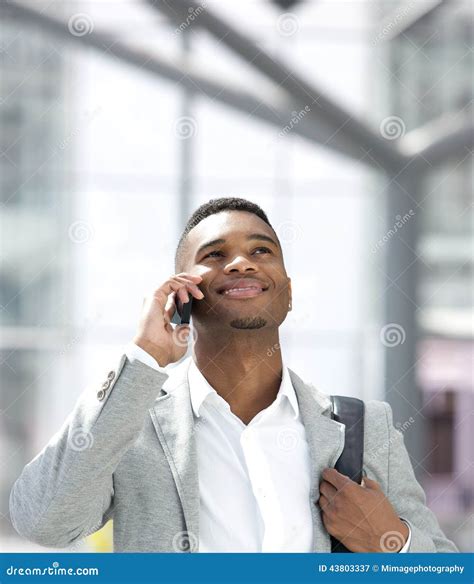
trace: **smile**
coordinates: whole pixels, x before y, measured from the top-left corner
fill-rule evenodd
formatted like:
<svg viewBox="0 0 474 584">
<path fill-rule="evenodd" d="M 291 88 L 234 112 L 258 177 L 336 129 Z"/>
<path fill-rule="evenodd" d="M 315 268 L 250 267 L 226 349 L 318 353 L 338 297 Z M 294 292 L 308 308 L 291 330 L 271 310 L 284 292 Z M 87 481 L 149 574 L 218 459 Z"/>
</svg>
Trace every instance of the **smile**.
<svg viewBox="0 0 474 584">
<path fill-rule="evenodd" d="M 240 288 L 235 288 L 227 290 L 220 293 L 222 295 L 231 298 L 243 298 L 254 297 L 259 295 L 266 291 L 261 288 L 251 287 L 245 287 Z"/>
</svg>

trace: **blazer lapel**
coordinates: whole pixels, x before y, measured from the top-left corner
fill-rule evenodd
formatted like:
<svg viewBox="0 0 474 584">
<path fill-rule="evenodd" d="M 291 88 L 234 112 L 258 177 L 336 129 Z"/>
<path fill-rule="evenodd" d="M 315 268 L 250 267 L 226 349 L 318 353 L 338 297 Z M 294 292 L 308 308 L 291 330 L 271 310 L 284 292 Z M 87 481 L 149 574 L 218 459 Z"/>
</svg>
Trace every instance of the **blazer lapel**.
<svg viewBox="0 0 474 584">
<path fill-rule="evenodd" d="M 177 487 L 190 540 L 198 544 L 199 540 L 199 488 L 197 458 L 194 430 L 194 416 L 190 399 L 188 379 L 188 369 L 191 362 L 189 357 L 174 369 L 162 387 L 162 391 L 149 411 L 157 434 L 163 448 Z"/>
<path fill-rule="evenodd" d="M 313 524 L 313 552 L 331 552 L 331 546 L 330 537 L 323 524 L 319 506 L 313 503 L 319 498 L 319 486 L 323 469 L 334 466 L 344 447 L 344 434 L 345 426 L 330 418 L 330 398 L 309 384 L 306 384 L 289 368 L 290 375 L 297 398 L 308 444 L 311 462 L 311 508 Z"/>
</svg>

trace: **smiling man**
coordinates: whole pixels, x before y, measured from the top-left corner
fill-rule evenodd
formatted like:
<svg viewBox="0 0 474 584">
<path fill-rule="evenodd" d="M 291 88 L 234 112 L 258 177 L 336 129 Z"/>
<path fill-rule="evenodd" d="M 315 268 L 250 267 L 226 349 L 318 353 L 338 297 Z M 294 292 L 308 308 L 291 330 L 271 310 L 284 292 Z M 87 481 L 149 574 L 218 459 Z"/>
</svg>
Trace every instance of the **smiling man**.
<svg viewBox="0 0 474 584">
<path fill-rule="evenodd" d="M 291 280 L 286 271 L 281 245 L 264 211 L 245 199 L 221 198 L 200 206 L 190 218 L 179 242 L 175 259 L 175 274 L 146 296 L 136 336 L 100 386 L 85 390 L 61 429 L 23 471 L 13 487 L 10 499 L 11 521 L 20 534 L 45 546 L 65 547 L 101 528 L 109 519 L 114 519 L 114 550 L 148 552 L 331 552 L 331 534 L 353 552 L 457 552 L 455 545 L 444 536 L 415 476 L 400 432 L 393 427 L 390 405 L 375 400 L 365 403 L 364 436 L 364 481 L 360 485 L 333 468 L 344 447 L 344 426 L 331 418 L 330 398 L 303 380 L 283 362 L 278 332 L 292 305 Z M 175 310 L 192 297 L 193 355 L 179 362 L 186 355 L 190 326 L 171 324 Z"/>
</svg>

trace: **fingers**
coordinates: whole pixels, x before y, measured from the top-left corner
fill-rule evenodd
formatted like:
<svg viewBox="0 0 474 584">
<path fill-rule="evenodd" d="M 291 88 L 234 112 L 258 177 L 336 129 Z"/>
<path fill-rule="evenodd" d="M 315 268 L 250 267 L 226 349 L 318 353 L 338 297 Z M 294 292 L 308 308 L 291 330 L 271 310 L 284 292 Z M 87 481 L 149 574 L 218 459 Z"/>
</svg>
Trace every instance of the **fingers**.
<svg viewBox="0 0 474 584">
<path fill-rule="evenodd" d="M 332 504 L 334 498 L 338 492 L 336 488 L 328 482 L 323 480 L 320 485 L 319 490 L 320 490 L 320 494 L 319 498 L 316 503 L 319 504 L 320 508 L 324 510 L 330 505 Z"/>
<path fill-rule="evenodd" d="M 203 279 L 199 276 L 196 278 L 200 278 L 199 282 L 194 282 L 189 280 L 187 277 L 177 275 L 172 278 L 175 280 L 181 282 L 194 292 L 196 292 L 197 296 L 202 298 L 204 296 L 202 292 L 198 286 L 198 283 Z"/>
<path fill-rule="evenodd" d="M 330 483 L 337 489 L 341 489 L 348 486 L 351 483 L 357 484 L 348 477 L 340 473 L 334 468 L 325 468 L 322 473 L 323 479 Z"/>
<path fill-rule="evenodd" d="M 152 292 L 152 297 L 160 302 L 164 308 L 167 303 L 169 294 L 176 293 L 182 302 L 185 303 L 189 301 L 189 292 L 197 299 L 202 299 L 204 296 L 202 292 L 197 285 L 197 282 L 201 281 L 203 277 L 196 275 L 182 273 L 171 277 L 167 280 L 158 288 Z"/>
<path fill-rule="evenodd" d="M 322 481 L 320 485 L 320 493 L 324 496 L 329 500 L 331 500 L 337 493 L 337 489 L 332 485 L 326 481 Z"/>
<path fill-rule="evenodd" d="M 323 495 L 321 495 L 318 502 L 320 507 L 322 511 L 325 511 L 330 505 L 330 500 L 326 497 Z"/>
<path fill-rule="evenodd" d="M 169 325 L 176 309 L 175 298 L 175 291 L 168 296 L 167 302 L 165 307 L 164 318 L 165 322 Z"/>
<path fill-rule="evenodd" d="M 204 295 L 195 282 L 190 281 L 188 277 L 182 276 L 177 275 L 168 280 L 169 285 L 171 290 L 175 291 L 178 295 L 182 302 L 185 303 L 189 301 L 189 291 L 196 299 L 202 299 Z M 196 277 L 201 279 L 201 276 Z"/>
<path fill-rule="evenodd" d="M 382 489 L 379 483 L 375 480 L 364 477 L 363 479 L 362 486 L 366 488 L 378 490 L 382 490 Z"/>
</svg>

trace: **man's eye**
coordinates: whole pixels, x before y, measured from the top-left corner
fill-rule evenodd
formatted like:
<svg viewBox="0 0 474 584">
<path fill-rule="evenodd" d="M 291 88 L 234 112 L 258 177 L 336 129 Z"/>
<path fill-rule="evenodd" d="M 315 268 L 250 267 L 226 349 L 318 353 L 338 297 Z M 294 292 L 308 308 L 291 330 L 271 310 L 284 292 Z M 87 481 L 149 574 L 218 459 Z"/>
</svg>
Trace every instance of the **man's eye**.
<svg viewBox="0 0 474 584">
<path fill-rule="evenodd" d="M 212 254 L 221 254 L 221 252 L 219 251 L 213 251 L 211 252 L 205 256 L 204 256 L 203 260 L 204 259 L 208 257 L 212 256 Z"/>
<path fill-rule="evenodd" d="M 215 250 L 206 255 L 203 259 L 210 257 L 214 254 L 221 254 L 222 256 L 222 252 L 217 250 Z M 259 247 L 254 250 L 255 252 L 259 250 L 264 250 L 265 252 L 272 253 L 270 249 L 266 247 Z"/>
</svg>

